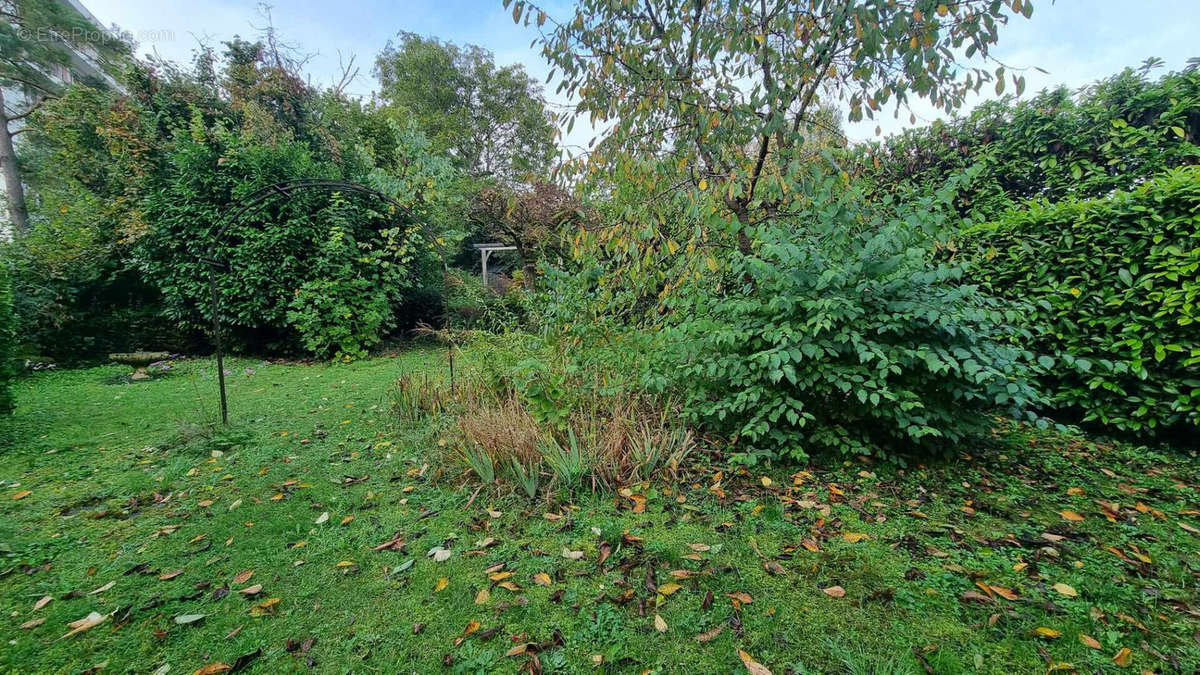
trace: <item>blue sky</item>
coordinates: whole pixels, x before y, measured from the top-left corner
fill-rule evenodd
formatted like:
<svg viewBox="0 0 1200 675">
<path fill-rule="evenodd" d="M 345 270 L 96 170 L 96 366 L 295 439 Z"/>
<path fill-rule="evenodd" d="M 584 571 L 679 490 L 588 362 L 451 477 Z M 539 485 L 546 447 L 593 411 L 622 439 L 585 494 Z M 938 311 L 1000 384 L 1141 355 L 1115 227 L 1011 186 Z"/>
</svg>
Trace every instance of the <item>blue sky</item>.
<svg viewBox="0 0 1200 675">
<path fill-rule="evenodd" d="M 1026 67 L 1027 94 L 1060 83 L 1077 88 L 1155 55 L 1165 60 L 1167 69 L 1180 69 L 1189 57 L 1200 56 L 1200 17 L 1195 0 L 1034 0 L 1033 19 L 1016 18 L 1003 34 L 994 55 L 1012 67 Z M 478 44 L 492 51 L 500 63 L 522 63 L 533 76 L 543 81 L 549 69 L 531 44 L 535 32 L 515 25 L 499 0 L 343 0 L 337 1 L 296 0 L 276 3 L 272 11 L 275 25 L 285 39 L 314 55 L 306 67 L 315 84 L 332 84 L 340 74 L 339 60 L 355 55 L 361 72 L 349 92 L 368 97 L 376 86 L 370 70 L 375 54 L 399 31 L 409 31 L 457 42 Z M 185 2 L 154 0 L 84 0 L 84 4 L 105 24 L 115 23 L 134 34 L 139 43 L 139 54 L 152 51 L 175 61 L 187 61 L 199 39 L 216 45 L 236 34 L 251 37 L 264 22 L 255 0 L 192 0 Z M 887 133 L 909 125 L 908 112 L 895 119 L 887 112 L 881 120 L 846 126 L 847 134 L 856 141 L 873 137 L 876 123 Z M 562 0 L 539 3 L 557 17 L 568 15 L 572 3 Z M 571 144 L 586 144 L 591 132 L 578 126 L 567 140 Z M 913 105 L 920 125 L 936 117 L 926 106 Z M 1036 65 L 1050 72 L 1042 74 L 1031 68 Z"/>
</svg>

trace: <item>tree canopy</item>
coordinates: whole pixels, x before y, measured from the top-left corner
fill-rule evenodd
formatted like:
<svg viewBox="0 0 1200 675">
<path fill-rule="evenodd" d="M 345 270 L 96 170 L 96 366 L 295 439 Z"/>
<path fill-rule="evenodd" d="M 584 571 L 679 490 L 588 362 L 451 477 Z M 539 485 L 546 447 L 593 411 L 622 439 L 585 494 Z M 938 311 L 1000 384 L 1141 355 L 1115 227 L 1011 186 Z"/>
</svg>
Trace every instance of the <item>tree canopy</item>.
<svg viewBox="0 0 1200 675">
<path fill-rule="evenodd" d="M 380 97 L 388 108 L 411 116 L 431 138 L 435 151 L 451 153 L 460 168 L 475 177 L 490 177 L 509 182 L 518 181 L 547 170 L 555 153 L 554 130 L 545 109 L 540 86 L 530 78 L 521 65 L 497 66 L 491 52 L 474 45 L 459 45 L 402 31 L 394 44 L 390 42 L 376 59 L 375 70 L 381 85 Z"/>
</svg>

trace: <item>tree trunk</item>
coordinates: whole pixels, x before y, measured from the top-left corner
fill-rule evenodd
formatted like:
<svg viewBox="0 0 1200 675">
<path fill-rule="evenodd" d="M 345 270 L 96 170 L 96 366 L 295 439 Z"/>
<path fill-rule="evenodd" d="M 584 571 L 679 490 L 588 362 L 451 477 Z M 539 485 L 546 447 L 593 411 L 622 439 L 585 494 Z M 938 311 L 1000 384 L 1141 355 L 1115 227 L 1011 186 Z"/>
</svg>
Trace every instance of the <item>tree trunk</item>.
<svg viewBox="0 0 1200 675">
<path fill-rule="evenodd" d="M 23 184 L 20 175 L 15 151 L 9 126 L 9 121 L 2 89 L 0 89 L 0 171 L 3 175 L 10 221 L 13 229 L 12 234 L 14 238 L 25 234 L 29 229 L 28 216 Z"/>
</svg>

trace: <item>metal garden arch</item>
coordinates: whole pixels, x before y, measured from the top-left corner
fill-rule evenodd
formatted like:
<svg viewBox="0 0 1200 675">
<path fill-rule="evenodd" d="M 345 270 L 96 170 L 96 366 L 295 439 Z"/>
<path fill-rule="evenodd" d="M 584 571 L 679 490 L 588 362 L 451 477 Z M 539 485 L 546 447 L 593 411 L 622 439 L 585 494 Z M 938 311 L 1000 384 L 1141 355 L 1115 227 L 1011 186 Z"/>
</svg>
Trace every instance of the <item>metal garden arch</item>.
<svg viewBox="0 0 1200 675">
<path fill-rule="evenodd" d="M 365 195 L 380 201 L 394 208 L 396 213 L 405 220 L 405 224 L 418 226 L 428 234 L 427 225 L 421 221 L 406 207 L 393 198 L 379 191 L 354 182 L 325 179 L 296 179 L 271 184 L 242 197 L 233 203 L 234 208 L 223 216 L 215 233 L 211 236 L 205 253 L 198 260 L 207 265 L 211 300 L 211 320 L 214 345 L 216 354 L 222 425 L 228 425 L 228 411 L 225 375 L 223 365 L 223 344 L 221 336 L 218 284 L 219 273 L 225 273 L 231 270 L 229 260 L 221 255 L 221 245 L 227 241 L 230 228 L 239 222 L 243 217 L 279 197 L 290 199 L 295 190 L 313 190 L 331 193 L 353 193 Z M 451 350 L 450 375 L 452 388 L 454 379 L 453 355 Z M 444 268 L 445 264 L 444 254 L 440 251 Z"/>
</svg>

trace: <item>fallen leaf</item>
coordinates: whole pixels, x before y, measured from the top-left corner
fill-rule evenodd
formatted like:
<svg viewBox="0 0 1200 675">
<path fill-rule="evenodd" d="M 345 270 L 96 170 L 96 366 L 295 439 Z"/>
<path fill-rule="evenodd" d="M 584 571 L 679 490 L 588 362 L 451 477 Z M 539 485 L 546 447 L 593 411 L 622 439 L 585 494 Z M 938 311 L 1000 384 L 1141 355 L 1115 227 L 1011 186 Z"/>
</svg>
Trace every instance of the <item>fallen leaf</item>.
<svg viewBox="0 0 1200 675">
<path fill-rule="evenodd" d="M 681 585 L 673 582 L 669 582 L 656 588 L 658 593 L 664 596 L 669 596 L 682 588 Z"/>
<path fill-rule="evenodd" d="M 1127 647 L 1122 647 L 1113 658 L 1111 662 L 1120 667 L 1127 667 L 1132 664 L 1133 654 L 1131 649 Z"/>
<path fill-rule="evenodd" d="M 1065 510 L 1059 512 L 1062 517 L 1068 521 L 1077 522 L 1083 521 L 1085 518 L 1080 514 L 1073 511 Z"/>
<path fill-rule="evenodd" d="M 114 580 L 100 587 L 95 589 L 88 594 L 91 595 L 96 595 L 104 592 L 110 589 L 115 585 L 116 581 Z"/>
<path fill-rule="evenodd" d="M 1078 596 L 1077 591 L 1072 587 L 1064 583 L 1056 583 L 1051 587 L 1058 593 L 1065 596 L 1074 598 Z"/>
<path fill-rule="evenodd" d="M 202 614 L 185 614 L 183 615 L 179 615 L 174 618 L 174 623 L 181 625 L 189 625 L 197 623 L 201 621 L 206 617 Z"/>
<path fill-rule="evenodd" d="M 752 675 L 772 675 L 770 670 L 753 659 L 749 653 L 739 649 L 737 653 L 747 670 Z"/>
<path fill-rule="evenodd" d="M 31 494 L 32 494 L 31 490 L 25 489 L 27 490 L 22 490 L 12 495 L 12 500 L 19 500 L 23 499 Z"/>
<path fill-rule="evenodd" d="M 34 611 L 38 610 L 45 606 L 54 599 L 49 595 L 44 596 L 35 603 L 33 607 Z"/>
<path fill-rule="evenodd" d="M 443 590 L 447 587 L 449 583 L 449 579 L 446 577 L 440 577 L 436 583 L 433 592 L 435 593 L 439 592 Z"/>
<path fill-rule="evenodd" d="M 215 663 L 208 664 L 194 671 L 193 675 L 216 675 L 220 673 L 228 672 L 232 670 L 232 666 L 218 662 L 213 662 Z"/>
<path fill-rule="evenodd" d="M 237 592 L 248 597 L 256 595 L 262 592 L 263 588 L 262 584 L 256 584 L 242 589 Z"/>
<path fill-rule="evenodd" d="M 519 656 L 527 653 L 531 648 L 535 646 L 533 643 L 523 643 L 513 647 L 505 653 L 504 657 L 510 657 Z"/>
<path fill-rule="evenodd" d="M 870 539 L 869 535 L 864 533 L 848 532 L 843 532 L 842 535 L 844 540 L 850 543 L 857 543 L 860 541 Z"/>
<path fill-rule="evenodd" d="M 108 617 L 108 615 L 102 615 L 97 612 L 93 611 L 83 618 L 69 623 L 68 626 L 72 629 L 62 637 L 65 638 L 88 630 L 104 622 Z"/>
<path fill-rule="evenodd" d="M 355 519 L 355 515 L 347 515 L 341 519 L 340 524 L 342 527 L 350 523 Z"/>
<path fill-rule="evenodd" d="M 749 593 L 742 591 L 732 593 L 728 593 L 727 596 L 742 604 L 753 604 L 753 597 Z"/>
<path fill-rule="evenodd" d="M 573 560 L 581 560 L 584 556 L 584 551 L 573 551 L 569 549 L 564 547 L 562 551 L 562 557 Z"/>
<path fill-rule="evenodd" d="M 1015 601 L 1019 598 L 1017 594 L 1014 590 L 1000 586 L 989 585 L 988 589 L 994 593 L 1010 601 Z"/>
<path fill-rule="evenodd" d="M 845 592 L 844 588 L 839 585 L 836 585 L 822 590 L 827 595 L 831 597 L 837 598 L 841 598 L 845 596 Z"/>
<path fill-rule="evenodd" d="M 330 516 L 327 511 L 321 513 L 315 521 L 315 524 L 318 525 L 322 524 L 328 521 Z"/>
<path fill-rule="evenodd" d="M 723 623 L 718 625 L 706 631 L 695 636 L 694 638 L 697 642 L 704 643 L 708 642 L 714 639 L 722 633 L 725 627 Z"/>
<path fill-rule="evenodd" d="M 475 599 L 475 604 L 486 604 L 490 598 L 490 592 L 488 588 L 484 588 L 477 592 Z"/>
<path fill-rule="evenodd" d="M 239 585 L 243 584 L 251 578 L 254 574 L 254 570 L 244 570 L 236 575 L 233 579 L 233 584 Z"/>
<path fill-rule="evenodd" d="M 1084 634 L 1080 634 L 1079 637 L 1080 642 L 1086 646 L 1093 649 L 1098 650 L 1102 649 L 1101 643 L 1092 637 Z"/>
<path fill-rule="evenodd" d="M 654 626 L 657 631 L 661 633 L 667 632 L 668 626 L 664 619 L 658 614 L 655 614 L 654 619 Z"/>
<path fill-rule="evenodd" d="M 540 572 L 534 575 L 534 581 L 537 585 L 544 586 L 548 586 L 552 585 L 553 581 L 549 575 L 543 572 Z"/>
<path fill-rule="evenodd" d="M 39 618 L 33 619 L 25 622 L 20 625 L 21 629 L 26 629 L 26 630 L 34 628 L 42 624 L 47 620 L 44 616 Z"/>
<path fill-rule="evenodd" d="M 169 580 L 179 576 L 183 573 L 183 569 L 178 569 L 165 573 L 159 576 L 159 580 Z"/>
<path fill-rule="evenodd" d="M 1052 628 L 1044 627 L 1038 627 L 1033 631 L 1036 636 L 1051 639 L 1056 639 L 1061 636 L 1061 632 Z"/>
</svg>

